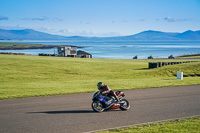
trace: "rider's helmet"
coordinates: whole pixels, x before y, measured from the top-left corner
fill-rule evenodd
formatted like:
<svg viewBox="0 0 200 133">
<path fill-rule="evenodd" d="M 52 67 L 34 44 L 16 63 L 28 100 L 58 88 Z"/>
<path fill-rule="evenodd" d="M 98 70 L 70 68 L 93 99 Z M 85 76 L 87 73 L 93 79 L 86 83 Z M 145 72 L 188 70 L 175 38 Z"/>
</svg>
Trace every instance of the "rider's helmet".
<svg viewBox="0 0 200 133">
<path fill-rule="evenodd" d="M 101 82 L 100 81 L 97 85 L 97 86 L 99 90 L 103 88 L 104 84 Z"/>
</svg>

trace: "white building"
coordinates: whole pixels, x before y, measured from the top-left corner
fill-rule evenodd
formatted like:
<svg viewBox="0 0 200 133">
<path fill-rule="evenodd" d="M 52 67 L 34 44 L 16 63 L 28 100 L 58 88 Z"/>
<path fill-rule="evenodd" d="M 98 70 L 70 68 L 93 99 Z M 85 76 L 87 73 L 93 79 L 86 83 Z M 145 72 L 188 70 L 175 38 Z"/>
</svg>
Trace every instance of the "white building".
<svg viewBox="0 0 200 133">
<path fill-rule="evenodd" d="M 77 55 L 77 47 L 69 46 L 65 46 L 61 47 L 58 47 L 58 56 L 69 57 L 76 57 Z"/>
</svg>

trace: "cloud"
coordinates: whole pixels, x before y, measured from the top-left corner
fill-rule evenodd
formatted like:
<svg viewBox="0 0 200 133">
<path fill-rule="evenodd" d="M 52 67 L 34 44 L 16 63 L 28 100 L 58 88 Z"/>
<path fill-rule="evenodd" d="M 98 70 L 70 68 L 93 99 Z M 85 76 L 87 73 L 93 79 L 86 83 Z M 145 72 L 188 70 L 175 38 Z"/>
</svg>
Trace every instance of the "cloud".
<svg viewBox="0 0 200 133">
<path fill-rule="evenodd" d="M 41 17 L 27 18 L 20 18 L 21 20 L 32 21 L 63 21 L 63 19 L 59 18 L 50 18 L 43 16 L 45 17 Z"/>
<path fill-rule="evenodd" d="M 186 21 L 193 21 L 193 19 L 189 18 L 184 18 L 182 19 L 178 19 L 178 21 L 183 21 L 181 22 Z"/>
<path fill-rule="evenodd" d="M 32 18 L 32 21 L 44 21 L 49 20 L 49 18 Z"/>
<path fill-rule="evenodd" d="M 86 22 L 80 21 L 79 24 L 82 25 L 89 25 L 90 23 L 91 22 Z"/>
<path fill-rule="evenodd" d="M 188 18 L 181 18 L 180 20 L 180 18 L 166 17 L 163 19 L 168 22 L 179 22 L 192 21 L 192 19 Z"/>
<path fill-rule="evenodd" d="M 174 18 L 170 17 L 165 17 L 164 20 L 168 22 L 175 22 L 176 20 Z"/>
<path fill-rule="evenodd" d="M 61 34 L 70 34 L 71 32 L 71 30 L 67 29 L 63 29 L 56 31 Z"/>
<path fill-rule="evenodd" d="M 102 37 L 106 37 L 117 36 L 121 36 L 121 34 L 116 32 L 112 32 L 102 33 L 90 31 L 73 31 L 69 29 L 62 29 L 58 30 L 54 29 L 55 30 L 51 30 L 51 33 L 59 35 L 68 36 L 81 36 L 96 37 L 94 36 Z M 47 33 L 47 30 L 46 31 Z"/>
<path fill-rule="evenodd" d="M 27 29 L 31 29 L 31 28 L 20 26 L 22 25 L 10 26 L 4 26 L 0 25 L 0 29 L 11 30 L 18 30 Z"/>
<path fill-rule="evenodd" d="M 8 20 L 9 18 L 5 16 L 0 16 L 0 20 Z"/>
<path fill-rule="evenodd" d="M 59 18 L 54 18 L 53 21 L 63 21 L 63 19 Z"/>
<path fill-rule="evenodd" d="M 46 17 L 36 17 L 34 18 L 21 18 L 21 20 L 32 21 L 45 21 L 50 19 Z"/>
</svg>

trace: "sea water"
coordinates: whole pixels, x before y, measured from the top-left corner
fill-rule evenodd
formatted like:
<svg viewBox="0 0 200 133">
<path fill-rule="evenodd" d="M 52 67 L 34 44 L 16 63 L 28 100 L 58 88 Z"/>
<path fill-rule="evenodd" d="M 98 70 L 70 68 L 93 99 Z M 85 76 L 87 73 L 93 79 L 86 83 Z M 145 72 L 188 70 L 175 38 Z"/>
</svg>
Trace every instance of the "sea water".
<svg viewBox="0 0 200 133">
<path fill-rule="evenodd" d="M 72 39 L 68 41 L 64 40 L 56 40 L 50 41 L 42 40 L 33 40 L 15 41 L 13 40 L 8 42 L 27 43 L 37 44 L 56 45 L 71 45 L 80 47 L 84 47 L 82 48 L 78 48 L 78 50 L 82 50 L 91 54 L 93 58 L 98 58 L 117 59 L 131 59 L 135 56 L 137 55 L 139 60 L 140 59 L 145 59 L 150 56 L 152 56 L 155 58 L 166 58 L 171 55 L 175 56 L 189 54 L 196 54 L 200 53 L 200 41 L 145 41 L 117 40 L 113 41 L 101 40 L 94 40 L 96 39 L 88 40 L 72 40 Z M 57 53 L 57 49 L 27 49 L 23 50 L 0 50 L 0 52 L 8 52 L 19 53 L 23 53 L 31 55 L 37 55 L 40 53 L 52 54 Z"/>
</svg>

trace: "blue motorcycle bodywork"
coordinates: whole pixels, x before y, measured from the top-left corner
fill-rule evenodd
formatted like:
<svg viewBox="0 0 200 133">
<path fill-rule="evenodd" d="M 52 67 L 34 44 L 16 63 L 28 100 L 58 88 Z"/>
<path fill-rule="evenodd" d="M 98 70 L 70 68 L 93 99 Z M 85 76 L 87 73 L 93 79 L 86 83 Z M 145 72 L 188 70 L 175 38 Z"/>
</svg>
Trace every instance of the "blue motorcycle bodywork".
<svg viewBox="0 0 200 133">
<path fill-rule="evenodd" d="M 102 102 L 106 104 L 108 102 L 106 101 L 104 96 L 97 98 Z"/>
</svg>

